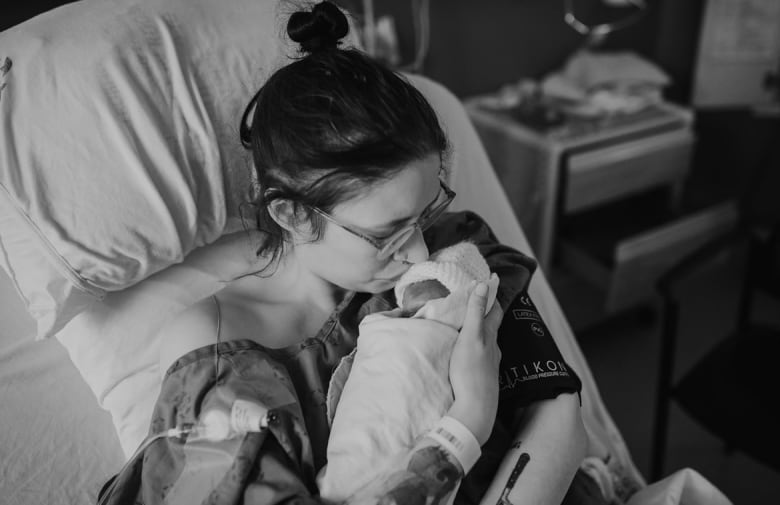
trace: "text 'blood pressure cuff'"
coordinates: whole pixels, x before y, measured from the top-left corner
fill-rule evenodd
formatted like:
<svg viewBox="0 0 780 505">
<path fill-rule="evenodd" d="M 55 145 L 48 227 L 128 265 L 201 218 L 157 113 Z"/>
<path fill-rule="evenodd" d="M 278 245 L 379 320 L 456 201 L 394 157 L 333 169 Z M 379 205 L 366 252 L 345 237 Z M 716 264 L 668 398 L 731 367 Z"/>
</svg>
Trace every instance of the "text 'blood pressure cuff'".
<svg viewBox="0 0 780 505">
<path fill-rule="evenodd" d="M 565 362 L 552 336 L 526 291 L 524 291 L 515 298 L 506 311 L 501 325 L 498 331 L 498 344 L 502 354 L 499 370 L 499 402 L 506 406 L 523 407 L 535 401 L 554 398 L 563 393 L 581 392 L 581 380 Z"/>
</svg>

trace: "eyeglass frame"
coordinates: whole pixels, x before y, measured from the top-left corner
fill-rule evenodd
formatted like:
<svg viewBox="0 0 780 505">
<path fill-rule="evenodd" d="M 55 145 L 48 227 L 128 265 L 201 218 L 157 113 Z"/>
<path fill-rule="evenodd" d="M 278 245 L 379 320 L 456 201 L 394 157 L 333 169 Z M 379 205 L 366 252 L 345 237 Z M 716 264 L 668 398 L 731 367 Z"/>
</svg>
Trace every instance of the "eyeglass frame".
<svg viewBox="0 0 780 505">
<path fill-rule="evenodd" d="M 405 226 L 392 233 L 389 237 L 380 241 L 361 232 L 346 224 L 324 211 L 315 206 L 307 206 L 313 211 L 327 220 L 355 236 L 360 238 L 367 242 L 377 249 L 377 257 L 380 259 L 386 259 L 403 247 L 413 235 L 417 228 L 423 231 L 430 227 L 446 210 L 455 198 L 456 194 L 444 181 L 440 176 L 439 178 L 440 190 L 445 191 L 446 199 L 442 203 L 432 208 L 424 209 L 416 221 Z M 404 240 L 398 243 L 396 247 L 390 248 L 388 247 L 406 233 L 408 233 L 408 237 Z M 438 199 L 440 193 L 437 193 L 436 199 Z M 431 215 L 436 217 L 431 219 Z"/>
</svg>

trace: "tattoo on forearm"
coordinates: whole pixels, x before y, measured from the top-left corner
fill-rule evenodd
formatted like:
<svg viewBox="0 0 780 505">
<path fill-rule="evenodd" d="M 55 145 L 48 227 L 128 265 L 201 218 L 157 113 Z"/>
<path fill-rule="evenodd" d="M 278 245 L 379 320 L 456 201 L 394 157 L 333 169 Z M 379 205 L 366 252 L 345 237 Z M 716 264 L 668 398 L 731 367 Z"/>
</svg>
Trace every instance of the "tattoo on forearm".
<svg viewBox="0 0 780 505">
<path fill-rule="evenodd" d="M 379 505 L 440 505 L 449 494 L 453 492 L 462 474 L 459 466 L 451 460 L 449 453 L 437 446 L 426 446 L 416 451 L 411 458 L 402 481 L 379 500 Z"/>
<path fill-rule="evenodd" d="M 507 481 L 507 483 L 496 505 L 513 505 L 508 497 L 514 486 L 518 478 L 530 460 L 530 455 L 527 453 L 522 453 L 519 457 Z"/>
</svg>

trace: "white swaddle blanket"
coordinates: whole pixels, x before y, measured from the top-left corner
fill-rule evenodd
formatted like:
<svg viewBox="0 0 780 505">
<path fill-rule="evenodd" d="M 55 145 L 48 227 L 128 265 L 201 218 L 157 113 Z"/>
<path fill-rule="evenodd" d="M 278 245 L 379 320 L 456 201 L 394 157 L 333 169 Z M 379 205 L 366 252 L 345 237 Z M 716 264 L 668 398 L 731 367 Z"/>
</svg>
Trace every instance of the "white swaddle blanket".
<svg viewBox="0 0 780 505">
<path fill-rule="evenodd" d="M 436 321 L 398 318 L 382 313 L 366 317 L 360 327 L 361 334 L 348 380 L 344 385 L 333 420 L 328 446 L 328 463 L 320 483 L 320 492 L 323 497 L 337 501 L 344 500 L 386 470 L 393 467 L 393 457 L 405 454 L 414 444 L 417 438 L 433 427 L 448 409 L 453 399 L 448 373 L 451 350 L 458 334 L 456 329 Z"/>
<path fill-rule="evenodd" d="M 459 286 L 448 286 L 451 292 L 447 297 L 430 300 L 411 318 L 401 317 L 402 309 L 369 315 L 360 323 L 358 343 L 354 352 L 342 360 L 332 378 L 328 393 L 328 413 L 332 423 L 327 453 L 328 463 L 320 475 L 319 484 L 321 497 L 341 502 L 378 476 L 385 476 L 398 465 L 419 438 L 436 425 L 452 404 L 453 395 L 449 380 L 449 363 L 451 352 L 464 318 L 466 305 L 473 286 L 466 277 Z M 485 265 L 487 275 L 477 280 L 488 281 L 488 309 L 493 305 L 499 280 Z"/>
</svg>

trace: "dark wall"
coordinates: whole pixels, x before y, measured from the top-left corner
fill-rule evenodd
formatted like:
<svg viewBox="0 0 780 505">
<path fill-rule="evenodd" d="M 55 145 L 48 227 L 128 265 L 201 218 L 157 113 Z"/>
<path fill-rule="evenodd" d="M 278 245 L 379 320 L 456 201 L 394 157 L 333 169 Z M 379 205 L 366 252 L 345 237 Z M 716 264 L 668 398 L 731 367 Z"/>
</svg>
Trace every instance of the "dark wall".
<svg viewBox="0 0 780 505">
<path fill-rule="evenodd" d="M 674 101 L 682 103 L 690 103 L 693 84 L 694 65 L 697 57 L 698 43 L 704 9 L 705 0 L 662 0 L 657 8 L 658 21 L 654 38 L 654 60 L 659 63 L 672 78 L 672 83 L 667 92 L 667 97 Z"/>
<path fill-rule="evenodd" d="M 4 30 L 36 15 L 42 13 L 64 4 L 70 3 L 75 0 L 29 0 L 21 1 L 5 0 L 0 8 L 0 31 Z"/>
<path fill-rule="evenodd" d="M 431 1 L 431 43 L 423 73 L 445 84 L 456 94 L 462 97 L 496 90 L 502 85 L 525 77 L 538 78 L 561 67 L 571 53 L 584 45 L 586 39 L 564 23 L 564 0 L 493 0 L 476 2 L 472 0 Z M 648 8 L 644 16 L 628 29 L 617 31 L 610 35 L 600 48 L 605 50 L 630 49 L 649 59 L 656 60 L 657 37 L 665 3 L 680 3 L 673 0 L 647 0 Z M 390 14 L 396 19 L 404 62 L 413 60 L 414 33 L 411 18 L 411 2 L 392 0 L 376 0 L 377 15 Z M 632 9 L 606 9 L 600 0 L 574 0 L 575 13 L 585 21 L 595 22 L 612 20 L 630 13 Z M 690 29 L 676 35 L 683 38 L 690 34 Z"/>
<path fill-rule="evenodd" d="M 566 25 L 563 20 L 563 0 L 430 0 L 431 42 L 423 73 L 443 83 L 461 97 L 495 90 L 505 83 L 517 81 L 521 77 L 540 77 L 560 67 L 568 56 L 584 43 L 584 38 Z M 670 91 L 672 98 L 685 102 L 688 97 L 703 0 L 647 0 L 648 8 L 645 16 L 631 27 L 614 33 L 606 40 L 603 49 L 631 49 L 654 61 L 672 75 L 674 84 Z M 404 61 L 412 61 L 414 46 L 411 0 L 375 0 L 376 15 L 391 14 L 396 20 Z M 5 2 L 0 9 L 0 31 L 12 26 L 37 14 L 70 2 L 66 0 L 28 0 L 24 2 Z M 607 21 L 623 15 L 631 10 L 604 8 L 600 0 L 574 0 L 575 11 L 585 21 Z M 340 0 L 339 3 L 359 12 L 362 4 L 359 0 Z"/>
<path fill-rule="evenodd" d="M 457 95 L 464 96 L 492 91 L 506 83 L 516 81 L 522 77 L 534 77 L 542 75 L 561 65 L 565 59 L 580 43 L 580 37 L 562 22 L 562 3 L 545 0 L 499 0 L 475 2 L 468 0 L 451 0 L 446 2 L 431 1 L 431 35 L 430 48 L 423 73 L 445 84 Z M 397 19 L 404 62 L 412 60 L 414 40 L 409 3 L 385 0 L 378 2 L 378 14 L 389 13 Z"/>
</svg>

